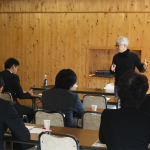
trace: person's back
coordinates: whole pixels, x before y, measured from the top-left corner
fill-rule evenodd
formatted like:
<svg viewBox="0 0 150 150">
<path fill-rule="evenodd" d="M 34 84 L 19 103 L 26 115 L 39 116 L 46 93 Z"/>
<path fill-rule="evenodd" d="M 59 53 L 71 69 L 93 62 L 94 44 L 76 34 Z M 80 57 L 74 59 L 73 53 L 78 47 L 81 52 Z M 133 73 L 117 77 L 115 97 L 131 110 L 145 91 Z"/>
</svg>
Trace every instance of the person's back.
<svg viewBox="0 0 150 150">
<path fill-rule="evenodd" d="M 79 115 L 80 118 L 82 114 L 85 110 L 78 95 L 69 91 L 65 89 L 57 88 L 51 88 L 53 89 L 44 90 L 42 94 L 42 101 L 43 109 L 49 110 L 52 111 L 59 111 L 65 114 L 65 122 L 67 127 L 76 127 L 76 119 L 75 114 Z"/>
<path fill-rule="evenodd" d="M 5 85 L 3 91 L 3 92 L 7 92 L 11 93 L 13 100 L 13 101 L 17 101 L 17 97 L 19 98 L 23 98 L 22 92 L 23 94 L 22 87 L 21 89 L 20 87 L 18 92 L 17 90 L 19 89 L 17 88 L 15 87 L 17 87 L 16 84 L 16 80 L 19 80 L 19 77 L 15 74 L 11 73 L 9 70 L 5 70 L 1 72 L 0 71 L 0 75 L 3 79 L 5 83 Z M 29 95 L 27 98 L 28 98 L 31 96 Z M 17 91 L 17 94 L 16 96 L 16 90 Z"/>
<path fill-rule="evenodd" d="M 148 145 L 150 141 L 150 116 L 147 114 L 143 112 L 139 111 L 135 109 L 121 109 L 111 110 L 108 109 L 103 111 L 101 121 L 102 123 L 100 129 L 99 138 L 102 143 L 106 143 L 108 148 L 109 149 L 113 149 L 118 150 L 123 149 L 130 149 L 134 150 L 141 149 L 141 150 L 148 149 Z"/>
<path fill-rule="evenodd" d="M 44 109 L 52 111 L 60 111 L 64 113 L 65 113 L 65 122 L 67 127 L 76 127 L 76 121 L 75 114 L 77 114 L 80 118 L 83 112 L 85 112 L 85 109 L 82 104 L 78 95 L 70 91 L 71 87 L 76 83 L 77 79 L 76 74 L 70 69 L 62 69 L 57 75 L 55 81 L 55 87 L 51 89 L 45 90 L 43 91 L 42 96 L 42 104 Z"/>
<path fill-rule="evenodd" d="M 19 117 L 19 116 L 12 103 L 12 102 L 5 100 L 4 100 L 0 98 L 0 142 L 1 140 L 0 146 L 0 150 L 4 150 L 2 142 L 3 135 L 4 135 L 7 129 L 8 128 L 9 128 L 13 136 L 20 141 L 28 142 L 30 139 L 30 134 L 28 130 L 25 126 L 23 122 Z"/>
<path fill-rule="evenodd" d="M 147 94 L 139 109 L 140 110 L 144 112 L 145 112 L 150 115 L 150 94 Z"/>
<path fill-rule="evenodd" d="M 104 110 L 101 117 L 101 122 L 99 134 L 99 140 L 103 143 L 107 145 L 108 149 L 122 150 L 127 149 L 135 150 L 140 149 L 144 150 L 148 149 L 148 145 L 150 141 L 150 116 L 146 113 L 139 110 L 138 110 L 146 95 L 146 93 L 149 87 L 148 80 L 146 76 L 137 73 L 133 70 L 130 70 L 124 74 L 120 79 L 118 85 L 118 93 L 120 100 L 120 104 L 121 108 L 116 110 Z"/>
</svg>

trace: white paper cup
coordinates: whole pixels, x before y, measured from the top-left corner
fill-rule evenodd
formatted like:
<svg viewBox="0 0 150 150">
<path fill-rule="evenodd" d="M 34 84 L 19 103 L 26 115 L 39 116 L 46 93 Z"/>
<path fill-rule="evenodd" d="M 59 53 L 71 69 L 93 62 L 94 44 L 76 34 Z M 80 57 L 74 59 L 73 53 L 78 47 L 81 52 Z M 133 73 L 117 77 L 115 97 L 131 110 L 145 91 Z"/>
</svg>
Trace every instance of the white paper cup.
<svg viewBox="0 0 150 150">
<path fill-rule="evenodd" d="M 44 129 L 45 127 L 47 131 L 48 130 L 50 129 L 50 120 L 44 120 Z"/>
<path fill-rule="evenodd" d="M 97 105 L 92 105 L 92 111 L 97 111 Z"/>
</svg>

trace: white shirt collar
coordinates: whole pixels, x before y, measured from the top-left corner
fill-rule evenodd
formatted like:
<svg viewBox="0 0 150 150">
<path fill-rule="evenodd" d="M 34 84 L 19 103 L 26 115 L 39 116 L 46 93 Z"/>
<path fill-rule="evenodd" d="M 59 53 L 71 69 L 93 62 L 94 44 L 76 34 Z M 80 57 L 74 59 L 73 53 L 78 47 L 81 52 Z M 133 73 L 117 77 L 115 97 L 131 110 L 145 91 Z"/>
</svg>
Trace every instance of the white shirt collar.
<svg viewBox="0 0 150 150">
<path fill-rule="evenodd" d="M 7 70 L 11 72 L 9 73 L 13 73 L 8 69 Z"/>
</svg>

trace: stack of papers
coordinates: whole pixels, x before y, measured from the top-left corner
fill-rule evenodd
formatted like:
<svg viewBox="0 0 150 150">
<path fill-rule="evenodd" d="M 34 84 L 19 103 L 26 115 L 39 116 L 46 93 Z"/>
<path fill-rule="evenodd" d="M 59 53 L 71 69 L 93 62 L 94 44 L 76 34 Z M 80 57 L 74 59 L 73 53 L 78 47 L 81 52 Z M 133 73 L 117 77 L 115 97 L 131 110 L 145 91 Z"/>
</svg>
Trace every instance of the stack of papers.
<svg viewBox="0 0 150 150">
<path fill-rule="evenodd" d="M 42 132 L 49 131 L 53 131 L 53 129 L 47 130 L 43 128 L 35 128 L 35 126 L 26 126 L 30 132 L 31 133 L 35 133 L 40 134 Z"/>
</svg>

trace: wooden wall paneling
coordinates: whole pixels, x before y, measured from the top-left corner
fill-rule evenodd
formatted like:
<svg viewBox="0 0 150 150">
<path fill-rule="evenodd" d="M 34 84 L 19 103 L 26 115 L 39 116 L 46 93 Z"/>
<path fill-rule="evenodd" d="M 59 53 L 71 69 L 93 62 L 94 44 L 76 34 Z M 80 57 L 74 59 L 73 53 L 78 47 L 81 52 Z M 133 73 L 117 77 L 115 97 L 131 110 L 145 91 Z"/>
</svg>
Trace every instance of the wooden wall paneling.
<svg viewBox="0 0 150 150">
<path fill-rule="evenodd" d="M 33 73 L 29 73 L 29 84 L 33 84 L 31 85 L 37 84 L 36 81 L 37 80 L 33 77 L 37 76 L 38 77 L 37 73 L 37 69 L 38 65 L 36 62 L 36 57 L 38 57 L 37 52 L 38 54 L 37 49 L 37 41 L 38 35 L 36 29 L 37 31 L 36 24 L 36 19 L 38 18 L 35 16 L 39 14 L 35 14 L 35 13 L 30 16 L 32 16 L 31 21 L 31 27 L 30 27 L 32 32 L 32 36 L 33 34 L 31 41 L 32 41 L 31 45 L 32 43 L 32 50 L 30 54 L 28 55 L 31 55 L 31 61 L 29 61 L 30 67 L 28 67 L 32 70 L 31 71 L 29 71 Z M 29 86 L 28 88 L 30 88 Z"/>
<path fill-rule="evenodd" d="M 84 21 L 85 14 L 83 13 L 81 14 L 77 14 L 77 25 L 76 32 L 77 32 L 76 34 L 77 38 L 77 42 L 78 44 L 75 43 L 75 45 L 78 51 L 78 56 L 77 54 L 78 58 L 78 61 L 76 62 L 78 67 L 78 69 L 76 73 L 77 75 L 78 80 L 77 78 L 78 87 L 79 86 L 83 86 L 84 88 L 83 81 L 83 77 L 81 77 L 81 73 L 84 77 L 83 73 L 84 75 L 84 72 L 82 70 L 82 63 L 84 62 L 84 58 L 82 56 L 84 55 L 83 48 L 83 40 L 85 37 L 84 38 L 84 33 L 85 29 L 84 28 L 86 27 L 86 23 Z M 80 3 L 80 7 L 81 7 L 81 3 L 79 2 Z"/>
<path fill-rule="evenodd" d="M 36 11 L 41 12 L 39 11 L 48 12 L 53 11 L 58 12 L 56 11 L 66 12 L 70 12 L 75 11 L 75 12 L 79 11 L 83 12 L 98 11 L 105 11 L 109 12 L 118 11 L 139 11 L 143 12 L 146 11 L 150 11 L 149 6 L 149 0 L 125 0 L 127 1 L 121 0 L 87 0 L 89 1 L 81 0 L 50 0 L 52 1 L 44 0 L 31 0 L 17 1 L 13 0 L 15 1 L 0 1 L 2 6 L 3 10 L 7 12 L 10 11 L 14 11 L 12 12 L 19 11 L 30 11 L 34 12 Z M 27 7 L 24 6 L 26 5 Z"/>
<path fill-rule="evenodd" d="M 79 43 L 77 44 L 75 44 L 76 54 L 77 59 L 76 63 L 77 63 L 76 67 L 75 72 L 77 76 L 77 81 L 78 87 L 80 85 L 79 82 L 80 78 L 79 80 L 80 76 L 79 74 L 79 70 L 80 64 L 79 66 L 80 62 L 80 59 L 81 61 L 80 56 L 80 45 L 81 39 L 80 32 L 77 31 L 80 31 L 80 26 L 81 28 L 80 24 L 81 26 L 81 21 L 79 17 L 80 16 L 77 12 L 75 15 L 76 15 L 76 24 L 75 39 L 75 43 Z M 76 5 L 75 8 L 76 10 Z"/>
<path fill-rule="evenodd" d="M 100 46 L 104 45 L 104 31 L 105 33 L 104 29 L 104 25 L 105 27 L 104 22 L 104 13 L 100 13 L 100 15 L 98 12 L 98 17 L 99 27 L 98 31 L 100 35 L 99 34 L 99 38 L 98 41 L 99 39 L 98 44 Z"/>
<path fill-rule="evenodd" d="M 49 37 L 50 29 L 48 23 L 49 15 L 47 14 L 42 14 L 42 19 L 41 17 L 42 22 L 41 26 L 43 34 L 42 40 L 43 44 L 41 45 L 43 45 L 42 50 L 43 48 L 43 57 L 42 61 L 43 65 L 42 68 L 43 66 L 43 78 L 44 80 L 44 75 L 47 75 L 49 80 L 50 71 L 48 69 L 48 62 L 49 64 L 48 56 L 49 42 Z"/>
<path fill-rule="evenodd" d="M 66 35 L 65 39 L 66 45 L 66 68 L 71 68 L 69 69 L 73 68 L 70 66 L 72 66 L 72 62 L 70 61 L 73 61 L 73 56 L 71 50 L 72 47 L 71 46 L 72 39 L 70 33 L 71 35 L 70 31 L 71 32 L 70 28 L 72 19 L 71 20 L 71 16 L 69 15 L 72 15 L 67 13 L 65 17 L 66 27 Z"/>
<path fill-rule="evenodd" d="M 19 75 L 19 78 L 22 78 L 22 74 L 23 74 L 21 70 L 22 68 L 23 70 L 22 65 L 21 61 L 22 62 L 21 60 L 23 59 L 23 58 L 22 54 L 21 56 L 23 45 L 22 42 L 23 38 L 23 34 L 22 25 L 23 27 L 22 22 L 23 24 L 22 19 L 22 14 L 20 13 L 16 14 L 15 15 L 16 20 L 15 29 L 16 32 L 14 33 L 16 34 L 15 47 L 16 54 L 15 57 L 20 63 L 19 67 L 18 68 L 17 74 Z M 21 86 L 22 84 L 22 79 L 20 82 Z"/>
<path fill-rule="evenodd" d="M 61 48 L 59 44 L 60 44 L 60 35 L 61 37 L 60 32 L 60 28 L 59 15 L 61 14 L 58 14 L 56 18 L 57 18 L 57 34 L 56 47 L 55 52 L 56 50 L 55 54 L 56 58 L 56 63 L 55 61 L 56 65 L 56 75 L 60 70 L 60 61 L 61 53 L 60 55 Z"/>
<path fill-rule="evenodd" d="M 114 37 L 114 44 L 115 42 L 115 41 L 118 37 L 123 36 L 127 37 L 126 36 L 125 31 L 128 29 L 124 28 L 125 24 L 124 26 L 125 14 L 123 13 L 119 13 L 115 14 L 115 16 L 114 21 L 116 17 L 117 19 L 117 24 L 114 25 L 114 28 L 116 28 L 115 32 L 116 30 L 116 37 Z"/>
<path fill-rule="evenodd" d="M 144 2 L 145 6 L 145 9 L 144 7 L 145 12 L 146 12 L 150 11 L 150 1 L 149 0 L 145 0 L 145 4 Z M 142 3 L 142 2 L 141 1 L 141 3 Z"/>
<path fill-rule="evenodd" d="M 62 17 L 61 19 L 62 15 L 60 12 L 59 15 L 56 17 L 58 17 L 57 32 L 57 52 L 56 50 L 57 54 L 57 66 L 56 67 L 57 73 L 60 71 L 62 66 L 64 62 L 62 60 L 63 55 L 62 54 L 63 48 L 61 44 L 62 31 L 61 33 L 62 29 L 61 31 L 62 28 L 62 24 L 61 21 Z"/>
<path fill-rule="evenodd" d="M 69 32 L 65 29 L 67 25 L 67 24 L 66 20 L 62 18 L 66 18 L 67 14 L 68 13 L 64 13 L 62 14 L 61 14 L 59 18 L 60 18 L 61 32 L 60 30 L 61 35 L 60 44 L 62 48 L 60 49 L 62 49 L 61 52 L 61 63 L 60 61 L 61 66 L 60 69 L 64 69 L 67 65 L 66 58 L 67 51 L 66 47 L 67 43 L 66 42 L 67 32 Z M 76 18 L 73 19 L 74 23 L 72 24 L 76 25 L 75 20 L 76 22 Z M 76 27 L 73 27 L 74 33 L 75 36 L 75 29 L 74 28 Z M 75 47 L 74 48 L 75 50 Z"/>
<path fill-rule="evenodd" d="M 7 28 L 6 21 L 6 14 L 2 14 L 2 38 L 3 36 L 2 41 L 2 49 L 1 47 L 2 51 L 2 61 L 3 59 L 2 64 L 2 70 L 4 69 L 3 65 L 4 67 L 4 63 L 6 59 L 5 57 L 7 56 L 5 56 L 6 50 L 7 45 L 3 43 L 6 43 L 7 37 L 7 36 L 6 32 L 7 34 L 6 30 L 7 32 L 6 26 Z"/>
<path fill-rule="evenodd" d="M 129 24 L 131 15 L 127 13 L 124 13 L 124 18 L 123 25 L 124 23 L 122 30 L 123 28 L 125 37 L 129 38 L 130 36 L 130 31 Z M 130 42 L 129 40 L 129 44 L 130 46 Z"/>
<path fill-rule="evenodd" d="M 27 86 L 26 82 L 27 72 L 26 65 L 27 59 L 26 55 L 27 57 L 27 38 L 26 33 L 27 35 L 27 29 L 26 31 L 27 27 L 26 29 L 27 25 L 27 14 L 22 14 L 23 20 L 22 26 L 23 34 L 22 41 L 23 45 L 22 50 L 22 59 L 20 63 L 21 65 L 21 69 L 20 67 L 22 74 L 22 83 L 21 81 L 23 90 L 24 90 L 28 87 L 25 86 Z M 29 86 L 28 88 L 30 88 Z M 12 15 L 13 17 L 13 14 Z"/>
<path fill-rule="evenodd" d="M 9 57 L 12 57 L 13 55 L 13 50 L 14 52 L 13 45 L 13 38 L 14 34 L 13 36 L 13 31 L 15 28 L 13 24 L 14 16 L 13 14 L 9 13 L 8 16 L 8 21 L 9 19 L 8 24 L 9 25 L 8 28 L 9 37 L 8 35 L 9 39 L 8 37 L 9 41 L 8 40 L 9 44 L 9 51 L 8 54 L 9 52 Z"/>
<path fill-rule="evenodd" d="M 57 66 L 57 62 L 58 64 L 57 59 L 58 61 L 58 56 L 56 52 L 57 52 L 57 35 L 58 37 L 57 28 L 58 24 L 57 21 L 58 23 L 57 18 L 58 14 L 55 14 L 54 12 L 52 20 L 53 19 L 54 20 L 53 25 L 53 64 L 52 62 L 53 66 L 53 74 L 52 75 L 55 79 L 56 74 L 58 73 L 56 68 Z"/>
<path fill-rule="evenodd" d="M 76 44 L 78 41 L 77 37 L 78 38 L 76 33 L 77 31 L 77 25 L 78 27 L 77 20 L 77 14 L 75 13 L 73 13 L 73 28 L 72 26 L 73 30 L 73 47 L 74 61 L 75 66 L 74 67 L 74 72 L 75 72 L 77 76 L 77 80 L 81 80 L 78 78 L 80 77 L 78 73 L 80 59 L 79 55 L 80 49 L 78 49 L 76 45 L 78 44 Z M 74 6 L 74 3 L 73 4 Z"/>
<path fill-rule="evenodd" d="M 139 44 L 139 47 L 144 47 L 143 39 L 144 35 L 144 22 L 145 18 L 144 20 L 145 16 L 143 12 L 142 14 L 137 15 L 139 16 L 138 21 L 139 28 L 140 32 L 138 32 L 139 34 L 139 36 L 137 40 Z"/>
<path fill-rule="evenodd" d="M 139 16 L 139 14 L 136 13 L 132 14 L 132 18 L 130 22 L 131 23 L 130 27 L 131 25 L 131 32 L 130 30 L 131 34 L 132 38 L 131 36 L 130 39 L 132 47 L 136 47 L 134 46 L 138 47 L 142 47 L 142 46 L 139 39 L 140 39 L 140 35 L 142 31 L 142 28 L 138 28 L 141 27 L 139 25 L 141 22 Z"/>
<path fill-rule="evenodd" d="M 43 85 L 43 81 L 44 79 L 42 70 L 42 66 L 41 59 L 45 60 L 44 59 L 44 58 L 41 51 L 41 45 L 40 41 L 41 43 L 40 37 L 41 39 L 40 29 L 41 31 L 41 14 L 39 13 L 35 13 L 37 14 L 34 14 L 35 18 L 34 21 L 35 19 L 34 23 L 35 35 L 35 47 L 34 45 L 35 51 L 34 55 L 35 59 L 35 69 L 34 67 L 35 72 L 35 76 L 36 76 L 34 85 L 36 86 Z"/>
<path fill-rule="evenodd" d="M 46 23 L 48 27 L 46 33 L 47 47 L 47 62 L 44 58 L 44 61 L 46 61 L 46 65 L 45 63 L 46 67 L 48 79 L 48 81 L 49 83 L 47 84 L 52 84 L 52 76 L 51 78 L 52 73 L 50 72 L 52 72 L 51 67 L 52 60 L 51 47 L 51 39 L 52 33 L 51 26 L 52 28 L 51 23 L 51 14 L 47 14 L 47 23 Z"/>
<path fill-rule="evenodd" d="M 34 57 L 35 51 L 35 42 L 34 44 L 35 38 L 35 34 L 34 21 L 35 17 L 33 13 L 30 13 L 29 16 L 29 21 L 27 25 L 28 25 L 29 35 L 29 40 L 30 38 L 29 45 L 29 49 L 27 51 L 28 58 L 27 62 L 28 72 L 27 76 L 28 80 L 28 86 L 31 84 L 33 85 L 34 83 L 34 79 L 33 81 L 34 75 L 34 69 L 35 55 Z M 29 87 L 27 87 L 27 89 L 31 88 Z"/>
<path fill-rule="evenodd" d="M 86 54 L 86 50 L 89 43 L 88 40 L 89 42 L 89 33 L 87 33 L 90 26 L 89 26 L 91 23 L 91 33 L 90 31 L 91 38 L 93 38 L 92 31 L 93 33 L 93 29 L 92 22 L 93 24 L 93 19 L 92 15 L 94 14 L 91 14 L 87 13 L 89 14 L 84 13 L 83 15 L 82 28 L 83 31 L 81 36 L 82 48 L 80 50 L 80 54 L 79 52 L 80 58 L 80 78 L 81 86 L 86 87 L 86 83 L 85 72 L 86 74 L 85 70 L 86 56 L 85 58 Z M 90 20 L 92 21 L 88 22 L 87 21 L 89 17 L 90 15 Z"/>
<path fill-rule="evenodd" d="M 54 18 L 54 14 L 52 13 L 50 14 L 49 15 L 49 20 L 50 32 L 49 36 L 50 40 L 50 59 L 49 57 L 50 61 L 50 72 L 48 84 L 54 84 L 55 78 L 54 69 L 53 71 L 54 67 L 54 37 L 53 39 L 55 31 L 54 28 L 55 30 L 55 26 L 54 22 L 55 22 Z"/>
<path fill-rule="evenodd" d="M 104 37 L 103 35 L 104 41 L 104 45 L 102 46 L 107 47 L 108 47 L 108 44 L 109 40 L 108 42 L 109 32 L 109 25 L 108 27 L 109 21 L 109 14 L 108 13 L 104 13 Z"/>
<path fill-rule="evenodd" d="M 45 39 L 45 34 L 46 30 L 45 32 L 46 28 L 46 19 L 43 18 L 46 18 L 46 14 L 41 14 L 40 17 L 40 36 L 41 34 L 40 39 L 40 54 L 42 57 L 41 56 L 39 60 L 40 62 L 41 74 L 40 75 L 41 79 L 45 80 L 44 79 L 44 75 L 46 75 L 45 64 L 46 66 L 45 62 L 46 56 L 45 41 L 46 37 Z M 49 82 L 49 78 L 48 76 L 48 80 Z"/>
</svg>

